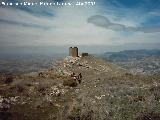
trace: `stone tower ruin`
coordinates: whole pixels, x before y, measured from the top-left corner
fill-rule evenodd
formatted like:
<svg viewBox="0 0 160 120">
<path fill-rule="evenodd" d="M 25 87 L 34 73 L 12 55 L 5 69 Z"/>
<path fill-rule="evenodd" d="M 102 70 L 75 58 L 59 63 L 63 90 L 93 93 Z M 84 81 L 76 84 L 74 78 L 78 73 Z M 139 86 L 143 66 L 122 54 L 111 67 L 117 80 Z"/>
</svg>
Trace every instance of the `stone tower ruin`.
<svg viewBox="0 0 160 120">
<path fill-rule="evenodd" d="M 78 48 L 76 47 L 72 48 L 71 46 L 69 49 L 69 56 L 76 57 L 78 57 Z"/>
</svg>

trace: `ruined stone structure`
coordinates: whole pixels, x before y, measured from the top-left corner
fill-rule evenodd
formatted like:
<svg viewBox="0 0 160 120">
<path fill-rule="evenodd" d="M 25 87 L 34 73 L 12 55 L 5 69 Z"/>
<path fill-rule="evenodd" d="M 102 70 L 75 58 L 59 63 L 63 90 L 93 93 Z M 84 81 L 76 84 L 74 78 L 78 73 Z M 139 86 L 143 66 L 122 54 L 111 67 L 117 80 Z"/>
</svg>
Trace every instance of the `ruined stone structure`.
<svg viewBox="0 0 160 120">
<path fill-rule="evenodd" d="M 82 57 L 89 56 L 89 54 L 87 53 L 82 53 Z"/>
<path fill-rule="evenodd" d="M 70 47 L 69 50 L 69 56 L 72 56 L 72 47 Z"/>
<path fill-rule="evenodd" d="M 71 46 L 69 49 L 69 56 L 76 57 L 78 57 L 78 48 L 76 47 L 72 48 Z"/>
</svg>

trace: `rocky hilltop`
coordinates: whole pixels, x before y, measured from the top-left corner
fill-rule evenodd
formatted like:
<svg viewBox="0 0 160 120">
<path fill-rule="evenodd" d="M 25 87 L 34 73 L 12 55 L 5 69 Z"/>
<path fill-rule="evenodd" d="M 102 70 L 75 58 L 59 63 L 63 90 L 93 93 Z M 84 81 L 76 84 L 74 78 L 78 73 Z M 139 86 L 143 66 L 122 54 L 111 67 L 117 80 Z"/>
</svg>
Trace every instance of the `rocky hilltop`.
<svg viewBox="0 0 160 120">
<path fill-rule="evenodd" d="M 8 119 L 19 120 L 76 120 L 145 120 L 160 120 L 160 76 L 158 75 L 151 76 L 143 75 L 133 75 L 126 70 L 116 65 L 107 62 L 101 59 L 97 58 L 93 56 L 88 56 L 86 57 L 67 57 L 61 61 L 57 61 L 55 66 L 48 70 L 40 71 L 38 73 L 21 75 L 15 76 L 0 76 L 0 119 L 4 120 Z"/>
</svg>

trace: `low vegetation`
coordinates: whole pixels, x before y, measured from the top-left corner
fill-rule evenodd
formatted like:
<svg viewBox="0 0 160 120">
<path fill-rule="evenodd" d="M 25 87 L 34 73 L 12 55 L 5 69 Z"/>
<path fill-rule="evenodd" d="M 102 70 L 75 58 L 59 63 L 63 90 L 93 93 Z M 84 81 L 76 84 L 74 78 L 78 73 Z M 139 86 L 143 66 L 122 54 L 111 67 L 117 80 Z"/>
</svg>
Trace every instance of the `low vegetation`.
<svg viewBox="0 0 160 120">
<path fill-rule="evenodd" d="M 1 75 L 0 90 L 0 117 L 2 120 L 11 119 L 15 120 L 19 119 L 24 120 L 67 120 L 160 120 L 160 75 L 149 76 L 145 75 L 134 75 L 116 65 L 108 63 L 100 59 L 90 56 L 88 57 L 75 59 L 69 58 L 66 59 L 60 64 L 55 68 L 51 70 L 41 72 L 41 77 L 37 72 L 37 75 L 31 76 L 30 75 L 14 76 L 12 81 L 6 82 L 1 82 L 5 79 Z M 82 73 L 82 79 L 81 83 L 77 83 L 75 80 L 70 77 L 70 73 L 74 73 L 77 74 Z"/>
</svg>

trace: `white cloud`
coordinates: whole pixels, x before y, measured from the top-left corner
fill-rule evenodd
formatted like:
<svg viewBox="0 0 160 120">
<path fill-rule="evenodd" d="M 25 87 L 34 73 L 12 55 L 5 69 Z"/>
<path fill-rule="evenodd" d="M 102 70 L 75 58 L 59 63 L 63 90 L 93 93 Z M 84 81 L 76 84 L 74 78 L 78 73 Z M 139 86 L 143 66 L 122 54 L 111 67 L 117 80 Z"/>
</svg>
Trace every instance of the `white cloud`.
<svg viewBox="0 0 160 120">
<path fill-rule="evenodd" d="M 140 26 L 141 23 L 145 21 L 146 16 L 139 17 L 139 14 L 133 17 L 133 14 L 126 14 L 122 17 L 116 15 L 115 11 L 109 8 L 109 9 L 105 8 L 107 12 L 103 14 L 108 17 L 108 23 L 113 25 L 108 27 L 110 29 L 104 29 L 87 23 L 87 19 L 92 16 L 96 14 L 103 15 L 102 8 L 97 4 L 96 6 L 88 7 L 83 6 L 81 7 L 75 6 L 77 7 L 50 7 L 44 10 L 55 15 L 49 17 L 41 15 L 41 16 L 33 14 L 23 10 L 12 8 L 0 8 L 0 19 L 3 20 L 3 23 L 0 23 L 0 41 L 3 45 L 20 46 L 27 45 L 31 46 L 34 45 L 39 46 L 46 45 L 71 45 L 69 44 L 76 45 L 116 45 L 125 43 L 140 42 L 159 42 L 157 39 L 160 34 L 158 33 L 150 33 L 134 32 L 129 35 L 125 35 L 121 33 L 121 29 L 136 28 L 134 27 Z M 98 23 L 101 27 L 106 25 L 105 20 L 101 19 Z M 39 9 L 30 8 L 33 12 L 35 9 L 37 13 Z M 8 22 L 15 22 L 20 24 L 11 24 Z M 40 9 L 41 13 L 44 9 Z M 30 26 L 22 25 L 26 24 Z M 47 26 L 50 29 L 46 29 Z M 124 12 L 126 12 L 125 10 L 124 8 Z M 156 29 L 152 30 L 153 31 Z"/>
<path fill-rule="evenodd" d="M 109 21 L 107 17 L 102 16 L 98 15 L 95 15 L 88 18 L 88 23 L 91 23 L 95 25 L 103 28 L 110 29 L 114 31 L 124 31 L 129 32 L 127 31 L 132 32 L 130 31 L 134 32 L 139 31 L 143 32 L 148 33 L 160 32 L 160 27 L 128 27 L 122 24 L 112 23 L 114 22 Z"/>
<path fill-rule="evenodd" d="M 155 12 L 154 10 L 153 12 L 149 12 L 150 15 L 156 16 L 160 16 L 160 11 Z"/>
<path fill-rule="evenodd" d="M 4 8 L 0 8 L 0 20 L 8 21 L 12 22 L 16 22 L 21 24 L 22 23 L 28 24 L 31 25 L 29 24 L 33 25 L 31 24 L 42 26 L 46 26 L 48 27 L 53 26 L 53 22 L 52 19 L 54 18 L 44 17 L 46 18 L 42 17 L 34 16 L 33 14 L 29 14 L 29 13 L 18 9 L 12 8 L 6 8 L 2 7 Z"/>
</svg>

